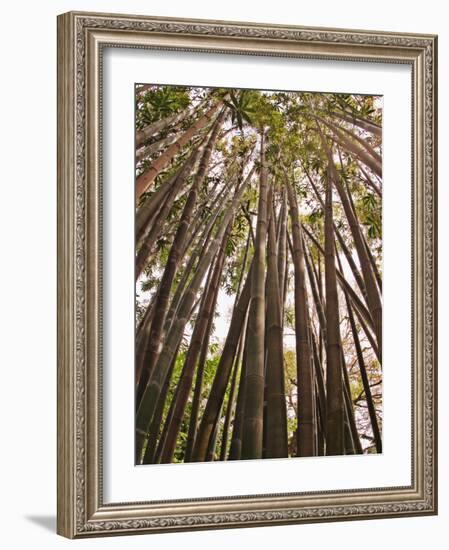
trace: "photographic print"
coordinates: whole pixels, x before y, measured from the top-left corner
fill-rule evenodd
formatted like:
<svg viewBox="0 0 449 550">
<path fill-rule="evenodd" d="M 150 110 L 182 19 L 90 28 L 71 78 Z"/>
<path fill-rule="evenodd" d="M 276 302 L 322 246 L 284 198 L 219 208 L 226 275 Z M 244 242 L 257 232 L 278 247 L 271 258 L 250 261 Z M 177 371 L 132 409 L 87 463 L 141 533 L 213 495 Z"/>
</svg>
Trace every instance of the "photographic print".
<svg viewBox="0 0 449 550">
<path fill-rule="evenodd" d="M 135 218 L 136 335 L 135 356 L 136 464 L 153 464 L 382 453 L 382 96 L 286 91 L 272 91 L 141 84 L 135 86 L 136 213 Z"/>
<path fill-rule="evenodd" d="M 437 35 L 129 15 L 70 12 L 58 16 L 58 403 L 57 531 L 71 538 L 436 515 L 438 509 L 437 480 Z"/>
</svg>

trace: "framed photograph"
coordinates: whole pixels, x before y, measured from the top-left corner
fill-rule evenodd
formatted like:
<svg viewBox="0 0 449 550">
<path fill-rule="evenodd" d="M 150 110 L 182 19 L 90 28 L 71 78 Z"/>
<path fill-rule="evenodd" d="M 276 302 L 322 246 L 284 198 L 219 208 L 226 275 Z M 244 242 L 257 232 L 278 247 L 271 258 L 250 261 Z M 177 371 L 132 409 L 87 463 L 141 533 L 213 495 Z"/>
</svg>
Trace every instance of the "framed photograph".
<svg viewBox="0 0 449 550">
<path fill-rule="evenodd" d="M 71 538 L 95 536 L 437 514 L 436 361 L 436 271 L 437 36 L 429 35 L 71 12 L 58 17 L 58 533 Z"/>
</svg>

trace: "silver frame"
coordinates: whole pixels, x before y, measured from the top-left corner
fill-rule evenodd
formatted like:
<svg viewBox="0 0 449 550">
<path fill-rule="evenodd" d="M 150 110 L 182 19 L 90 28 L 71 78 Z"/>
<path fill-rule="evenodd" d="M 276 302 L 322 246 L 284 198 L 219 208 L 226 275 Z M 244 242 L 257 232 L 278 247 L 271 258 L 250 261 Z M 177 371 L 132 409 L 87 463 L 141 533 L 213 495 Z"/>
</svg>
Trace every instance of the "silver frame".
<svg viewBox="0 0 449 550">
<path fill-rule="evenodd" d="M 230 22 L 71 12 L 58 16 L 58 514 L 57 529 L 59 534 L 72 538 L 92 536 L 269 525 L 437 514 L 436 368 L 437 332 L 436 137 L 437 79 L 437 37 L 432 35 L 393 33 Z M 404 63 L 412 67 L 413 246 L 412 431 L 412 485 L 404 487 L 262 495 L 153 502 L 135 503 L 104 504 L 102 496 L 101 327 L 101 120 L 102 52 L 105 47 L 145 48 L 369 62 Z"/>
</svg>

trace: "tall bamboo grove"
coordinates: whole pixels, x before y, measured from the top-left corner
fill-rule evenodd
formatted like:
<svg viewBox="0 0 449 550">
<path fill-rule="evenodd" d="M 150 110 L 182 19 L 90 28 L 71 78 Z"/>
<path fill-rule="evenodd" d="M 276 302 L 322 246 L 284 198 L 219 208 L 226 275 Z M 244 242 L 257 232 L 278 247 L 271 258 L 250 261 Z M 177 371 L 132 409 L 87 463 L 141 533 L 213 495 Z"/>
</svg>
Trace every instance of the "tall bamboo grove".
<svg viewBox="0 0 449 550">
<path fill-rule="evenodd" d="M 135 238 L 136 313 L 135 376 L 135 464 L 217 461 L 376 453 L 382 453 L 382 102 L 377 96 L 144 85 L 135 88 L 136 137 Z"/>
</svg>

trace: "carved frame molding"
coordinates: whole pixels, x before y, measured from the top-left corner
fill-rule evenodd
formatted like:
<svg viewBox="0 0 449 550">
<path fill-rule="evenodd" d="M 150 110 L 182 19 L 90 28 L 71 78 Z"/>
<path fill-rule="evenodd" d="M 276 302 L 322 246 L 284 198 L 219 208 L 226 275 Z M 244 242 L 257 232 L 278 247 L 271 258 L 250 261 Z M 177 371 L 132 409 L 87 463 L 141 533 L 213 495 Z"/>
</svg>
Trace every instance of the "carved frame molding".
<svg viewBox="0 0 449 550">
<path fill-rule="evenodd" d="M 437 333 L 436 146 L 437 36 L 427 35 L 313 28 L 246 23 L 69 12 L 58 17 L 58 533 L 71 538 L 91 536 L 266 525 L 435 514 L 437 510 L 436 365 Z M 412 485 L 404 487 L 182 500 L 161 502 L 104 504 L 102 500 L 101 381 L 102 364 L 101 341 L 101 120 L 102 52 L 104 47 L 131 47 L 322 59 L 411 64 L 412 69 L 413 173 L 413 294 Z"/>
</svg>

